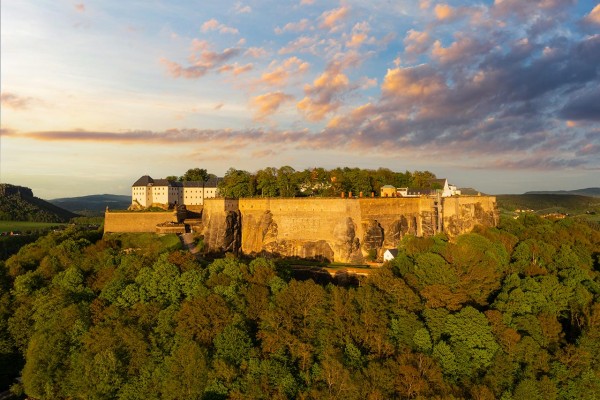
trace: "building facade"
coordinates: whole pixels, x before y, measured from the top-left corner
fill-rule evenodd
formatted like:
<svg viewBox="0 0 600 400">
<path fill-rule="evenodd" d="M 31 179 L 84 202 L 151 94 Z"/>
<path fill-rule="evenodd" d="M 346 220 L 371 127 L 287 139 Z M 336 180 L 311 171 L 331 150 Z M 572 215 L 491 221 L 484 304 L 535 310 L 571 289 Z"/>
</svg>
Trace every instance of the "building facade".
<svg viewBox="0 0 600 400">
<path fill-rule="evenodd" d="M 386 185 L 381 187 L 381 197 L 413 197 L 441 195 L 441 197 L 449 197 L 459 195 L 461 195 L 461 191 L 454 185 L 450 185 L 446 178 L 440 179 L 433 179 L 428 182 L 428 188 L 411 188 L 407 187 L 401 188 L 396 188 L 391 185 Z"/>
<path fill-rule="evenodd" d="M 155 205 L 167 206 L 186 205 L 190 205 L 195 206 L 204 204 L 204 199 L 217 197 L 217 185 L 220 178 L 212 178 L 205 182 L 199 181 L 187 181 L 181 182 L 164 179 L 154 179 L 147 175 L 145 175 L 132 184 L 132 204 L 145 208 Z"/>
</svg>

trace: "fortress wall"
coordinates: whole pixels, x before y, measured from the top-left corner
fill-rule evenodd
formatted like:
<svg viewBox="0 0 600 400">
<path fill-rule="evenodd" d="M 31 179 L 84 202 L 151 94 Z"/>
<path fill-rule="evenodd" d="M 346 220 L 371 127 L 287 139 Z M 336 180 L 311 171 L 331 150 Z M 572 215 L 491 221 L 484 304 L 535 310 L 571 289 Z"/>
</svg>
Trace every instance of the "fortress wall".
<svg viewBox="0 0 600 400">
<path fill-rule="evenodd" d="M 366 234 L 362 239 L 363 253 L 367 254 L 370 249 L 377 248 L 377 252 L 383 252 L 387 248 L 395 248 L 402 237 L 407 234 L 422 236 L 431 230 L 434 223 L 433 212 L 434 199 L 423 197 L 418 198 L 370 198 L 360 199 L 362 223 Z"/>
<path fill-rule="evenodd" d="M 405 234 L 428 236 L 438 232 L 434 198 L 422 197 L 418 198 L 370 198 L 352 199 L 330 198 L 262 198 L 233 200 L 225 199 L 206 199 L 201 222 L 208 252 L 239 251 L 251 255 L 265 252 L 286 257 L 325 258 L 331 261 L 363 263 L 365 257 L 375 251 L 379 257 L 386 248 L 394 248 Z M 442 199 L 443 229 L 450 237 L 469 231 L 477 224 L 496 226 L 498 221 L 494 197 L 482 196 L 464 196 Z"/>
<path fill-rule="evenodd" d="M 106 233 L 110 232 L 114 233 L 119 232 L 156 232 L 156 225 L 160 223 L 169 222 L 176 222 L 176 218 L 173 212 L 105 212 L 104 232 Z"/>
<path fill-rule="evenodd" d="M 332 198 L 314 199 L 290 198 L 271 198 L 267 199 L 239 199 L 239 207 L 242 222 L 241 249 L 245 254 L 253 254 L 265 251 L 293 257 L 313 258 L 322 256 L 332 259 L 346 259 L 357 250 L 355 243 L 356 239 L 362 237 L 362 227 L 360 221 L 360 207 L 357 200 Z"/>
<path fill-rule="evenodd" d="M 454 197 L 444 198 L 443 205 L 443 219 L 444 231 L 450 236 L 455 236 L 472 230 L 476 225 L 493 226 L 497 226 L 499 219 L 499 215 L 496 204 L 496 197 L 492 196 L 458 196 Z"/>
</svg>

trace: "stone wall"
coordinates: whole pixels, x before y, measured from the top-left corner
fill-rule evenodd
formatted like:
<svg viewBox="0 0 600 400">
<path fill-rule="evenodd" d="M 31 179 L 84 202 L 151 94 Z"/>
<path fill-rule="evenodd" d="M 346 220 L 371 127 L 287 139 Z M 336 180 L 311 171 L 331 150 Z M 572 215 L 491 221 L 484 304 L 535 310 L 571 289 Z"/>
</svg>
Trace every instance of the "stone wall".
<svg viewBox="0 0 600 400">
<path fill-rule="evenodd" d="M 292 199 L 278 198 L 230 200 L 226 199 L 206 199 L 202 219 L 205 247 L 208 252 L 240 251 L 245 254 L 252 255 L 267 253 L 287 257 L 323 259 L 334 261 L 359 263 L 364 261 L 367 256 L 374 253 L 381 257 L 386 248 L 394 248 L 404 235 L 430 236 L 438 232 L 440 228 L 451 237 L 469 231 L 477 224 L 496 226 L 498 219 L 495 198 L 486 196 L 466 196 L 440 199 L 442 220 L 438 221 L 437 199 L 428 197 L 414 198 L 368 198 L 350 199 L 328 198 Z"/>
<path fill-rule="evenodd" d="M 177 222 L 177 217 L 175 212 L 115 212 L 109 211 L 105 213 L 104 230 L 105 233 L 128 232 L 156 232 L 156 226 L 161 223 L 170 222 Z"/>
</svg>

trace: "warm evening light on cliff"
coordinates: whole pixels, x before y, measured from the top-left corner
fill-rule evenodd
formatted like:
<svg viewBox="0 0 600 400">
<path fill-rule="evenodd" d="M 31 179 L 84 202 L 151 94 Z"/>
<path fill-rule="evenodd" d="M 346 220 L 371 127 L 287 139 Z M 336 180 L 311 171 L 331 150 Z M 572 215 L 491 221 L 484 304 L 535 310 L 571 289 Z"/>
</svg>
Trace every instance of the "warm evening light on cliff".
<svg viewBox="0 0 600 400">
<path fill-rule="evenodd" d="M 38 196 L 46 198 L 97 193 L 127 194 L 136 177 L 178 175 L 195 166 L 221 176 L 230 167 L 252 171 L 269 166 L 390 168 L 394 170 L 426 170 L 451 178 L 454 184 L 491 193 L 518 193 L 530 190 L 574 189 L 600 185 L 600 7 L 592 0 L 482 0 L 318 1 L 308 0 L 282 1 L 168 2 L 3 0 L 1 6 L 1 96 L 0 181 L 32 187 Z"/>
</svg>

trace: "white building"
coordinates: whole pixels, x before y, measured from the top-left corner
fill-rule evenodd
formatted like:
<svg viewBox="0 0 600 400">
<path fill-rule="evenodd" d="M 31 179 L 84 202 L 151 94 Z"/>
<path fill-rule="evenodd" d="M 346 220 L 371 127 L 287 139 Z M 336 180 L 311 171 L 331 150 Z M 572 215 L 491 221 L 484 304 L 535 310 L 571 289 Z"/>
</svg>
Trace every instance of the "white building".
<svg viewBox="0 0 600 400">
<path fill-rule="evenodd" d="M 144 207 L 149 207 L 154 204 L 159 205 L 203 205 L 205 198 L 215 198 L 217 195 L 217 185 L 220 178 L 212 178 L 205 182 L 197 181 L 188 181 L 180 182 L 163 179 L 154 179 L 147 175 L 138 179 L 132 186 L 132 203 Z"/>
<path fill-rule="evenodd" d="M 396 188 L 396 197 L 410 197 L 431 196 L 436 195 L 440 193 L 442 197 L 450 197 L 456 195 L 461 195 L 461 191 L 454 185 L 450 185 L 447 179 L 444 178 L 440 179 L 431 179 L 429 182 L 429 188 Z"/>
<path fill-rule="evenodd" d="M 396 258 L 398 254 L 398 249 L 396 248 L 392 249 L 388 249 L 384 252 L 383 257 L 384 262 L 386 261 L 390 261 Z"/>
</svg>

